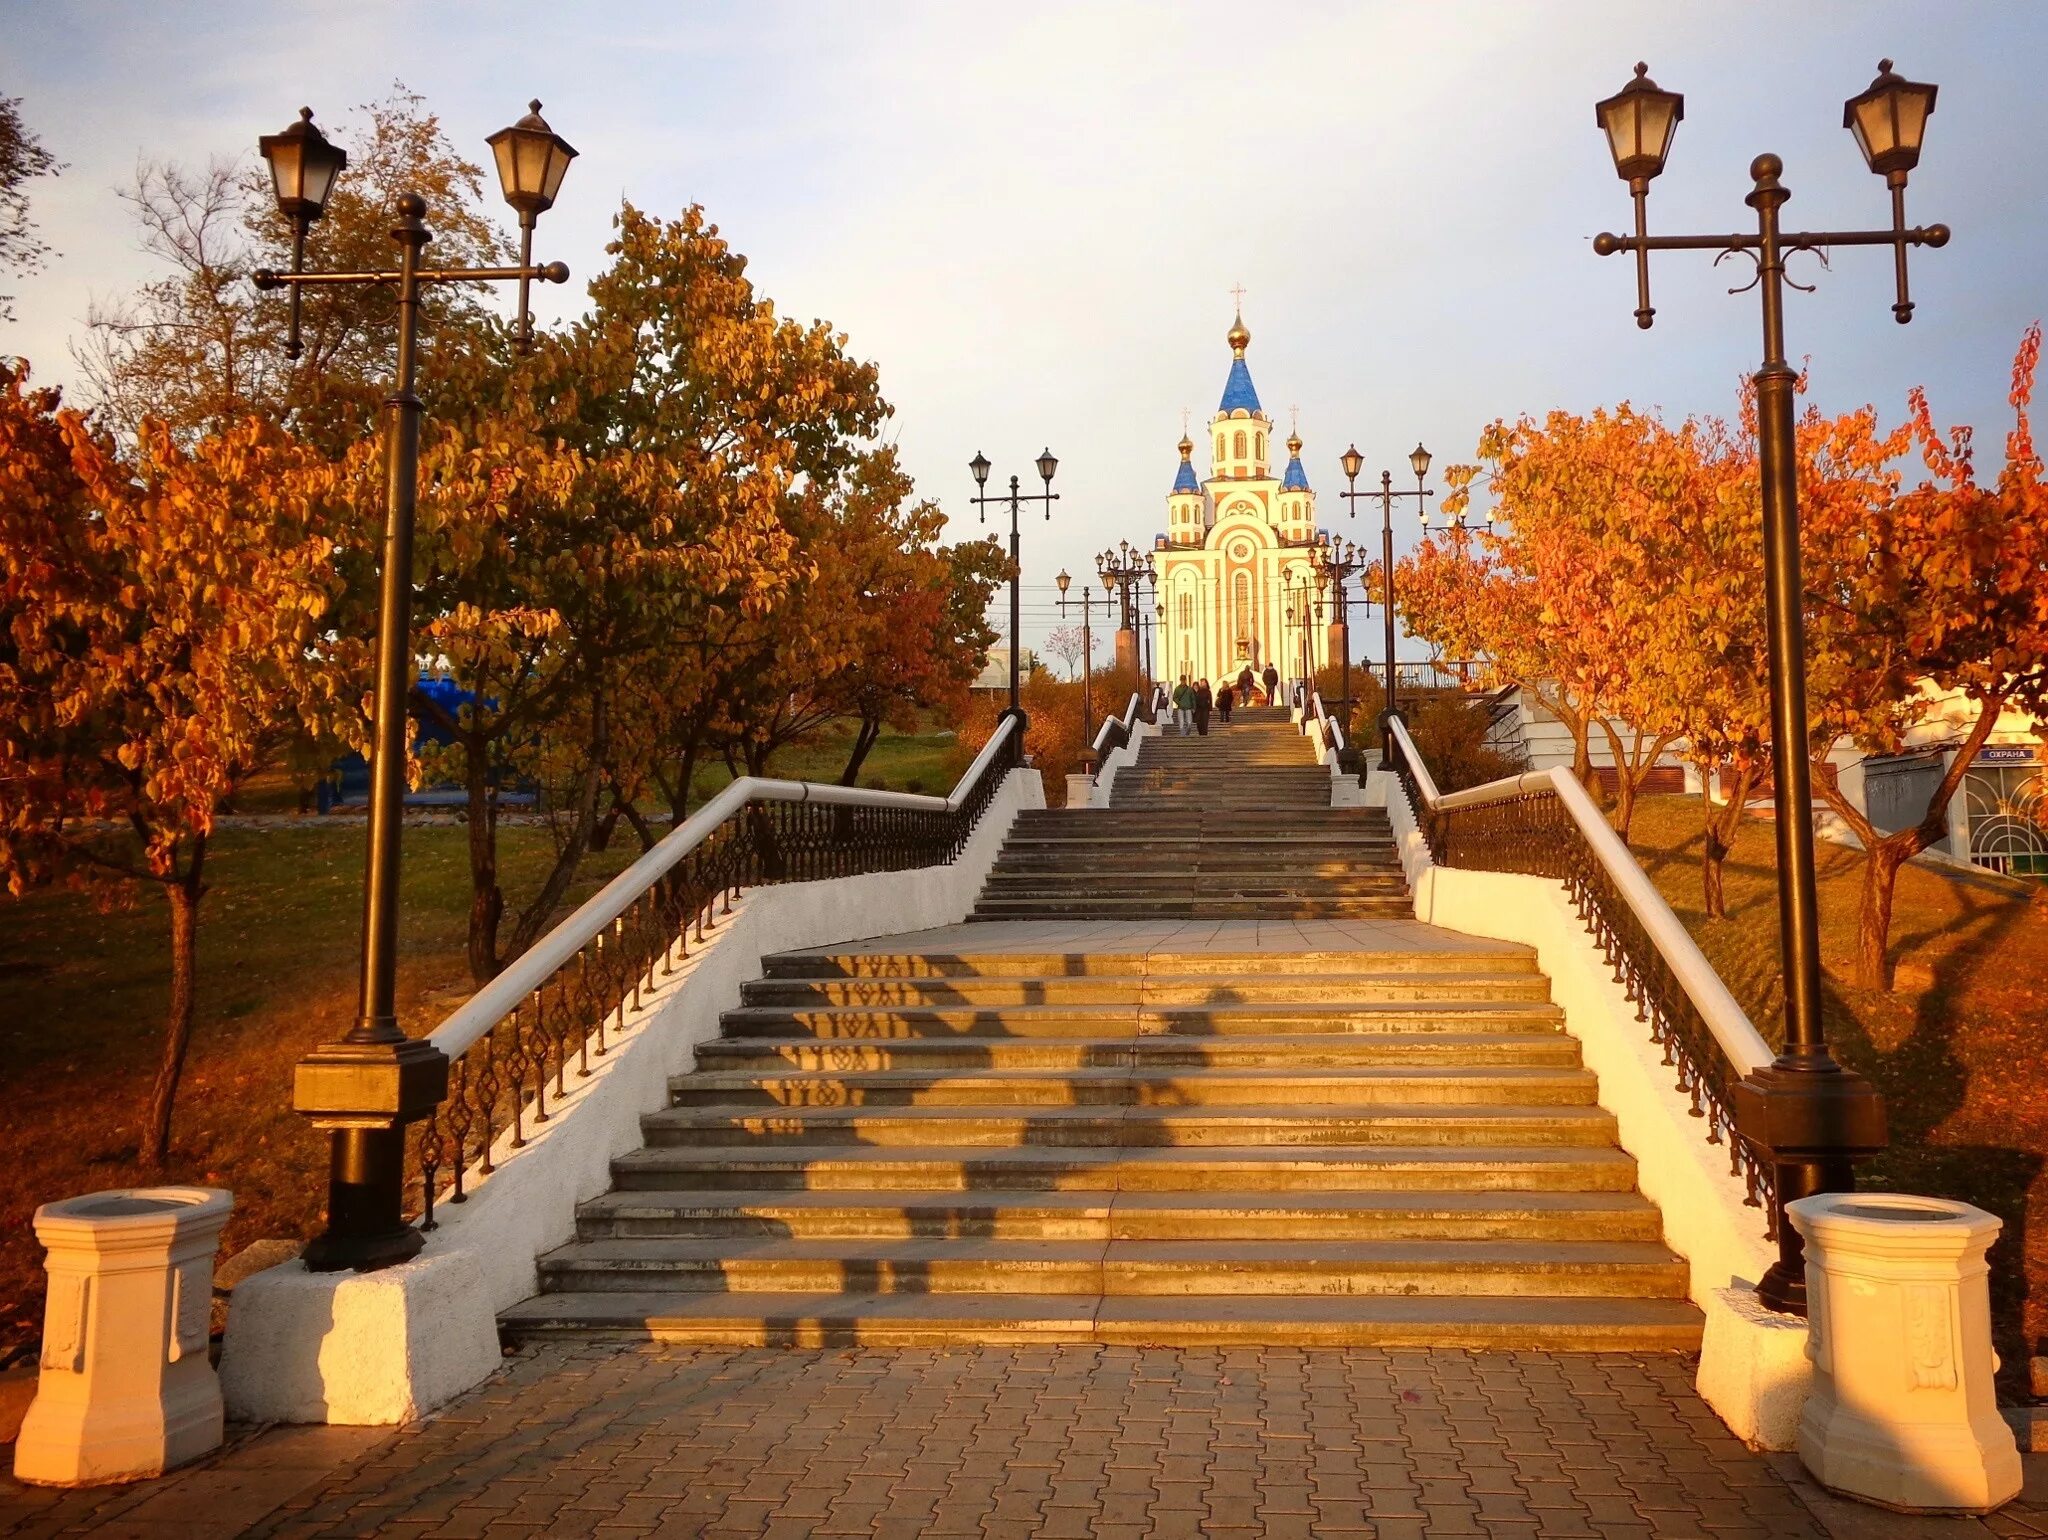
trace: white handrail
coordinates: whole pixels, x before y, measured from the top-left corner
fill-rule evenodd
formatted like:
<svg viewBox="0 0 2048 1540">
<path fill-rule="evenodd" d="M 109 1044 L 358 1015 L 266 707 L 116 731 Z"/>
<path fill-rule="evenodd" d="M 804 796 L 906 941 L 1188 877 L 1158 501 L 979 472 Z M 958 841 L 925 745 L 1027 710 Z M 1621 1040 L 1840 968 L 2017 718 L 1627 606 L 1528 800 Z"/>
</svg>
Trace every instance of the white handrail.
<svg viewBox="0 0 2048 1540">
<path fill-rule="evenodd" d="M 1486 805 L 1530 794 L 1555 794 L 1570 814 L 1579 831 L 1693 1003 L 1721 1050 L 1743 1075 L 1772 1063 L 1774 1054 L 1735 998 L 1576 778 L 1564 767 L 1523 774 L 1448 794 L 1440 793 L 1398 714 L 1389 718 L 1390 731 L 1397 738 L 1428 811 L 1443 812 Z"/>
<path fill-rule="evenodd" d="M 1007 714 L 947 797 L 744 776 L 736 779 L 543 937 L 445 1019 L 427 1038 L 452 1061 L 499 1022 L 733 815 L 750 802 L 813 802 L 831 805 L 942 813 L 957 812 L 1016 727 L 1016 718 Z"/>
<path fill-rule="evenodd" d="M 1326 739 L 1337 750 L 1341 753 L 1347 745 L 1342 726 L 1329 716 L 1322 700 L 1319 690 L 1314 690 L 1311 696 L 1314 715 L 1321 720 L 1324 726 Z"/>
<path fill-rule="evenodd" d="M 1093 746 L 1093 752 L 1098 765 L 1103 757 L 1103 745 L 1113 725 L 1121 722 L 1128 738 L 1129 733 L 1135 725 L 1141 704 L 1140 692 L 1133 692 L 1121 718 L 1106 718 L 1097 733 Z"/>
</svg>

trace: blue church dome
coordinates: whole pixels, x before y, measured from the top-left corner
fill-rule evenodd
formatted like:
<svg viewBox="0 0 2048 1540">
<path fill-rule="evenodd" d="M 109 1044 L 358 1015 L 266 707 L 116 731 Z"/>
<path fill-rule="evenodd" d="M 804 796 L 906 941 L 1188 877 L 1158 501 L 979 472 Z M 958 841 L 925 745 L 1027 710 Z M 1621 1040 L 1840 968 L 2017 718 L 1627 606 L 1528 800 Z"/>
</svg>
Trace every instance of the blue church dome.
<svg viewBox="0 0 2048 1540">
<path fill-rule="evenodd" d="M 1199 494 L 1202 488 L 1190 461 L 1182 459 L 1172 489 L 1173 494 Z"/>
<path fill-rule="evenodd" d="M 1253 414 L 1262 411 L 1261 405 L 1243 355 L 1234 358 L 1218 410 L 1227 413 L 1242 409 Z"/>
<path fill-rule="evenodd" d="M 1290 458 L 1284 472 L 1281 490 L 1305 492 L 1311 490 L 1301 461 L 1298 454 Z"/>
</svg>

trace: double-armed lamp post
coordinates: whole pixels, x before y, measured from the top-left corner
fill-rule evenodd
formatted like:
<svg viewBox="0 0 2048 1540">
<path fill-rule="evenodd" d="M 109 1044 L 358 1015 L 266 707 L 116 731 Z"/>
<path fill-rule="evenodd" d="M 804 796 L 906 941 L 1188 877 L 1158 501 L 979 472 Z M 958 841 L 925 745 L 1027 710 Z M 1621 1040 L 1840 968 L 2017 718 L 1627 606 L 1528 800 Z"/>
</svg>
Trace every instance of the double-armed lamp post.
<svg viewBox="0 0 2048 1540">
<path fill-rule="evenodd" d="M 1132 655 L 1129 661 L 1134 666 L 1138 664 L 1137 605 L 1137 585 L 1154 578 L 1154 567 L 1151 553 L 1133 547 L 1126 541 L 1097 555 L 1097 566 L 1105 584 L 1118 599 L 1119 631 L 1119 655 L 1116 661 L 1121 667 L 1126 661 L 1121 655 L 1122 637 L 1129 635 Z"/>
<path fill-rule="evenodd" d="M 290 291 L 287 355 L 299 356 L 301 293 L 307 287 L 386 284 L 396 289 L 399 328 L 394 392 L 387 400 L 385 518 L 379 603 L 363 932 L 357 1019 L 341 1041 L 317 1047 L 296 1069 L 294 1108 L 332 1136 L 327 1226 L 307 1247 L 303 1259 L 312 1271 L 374 1270 L 415 1256 L 424 1240 L 402 1215 L 404 1128 L 433 1110 L 446 1093 L 447 1060 L 425 1041 L 408 1039 L 397 1025 L 395 995 L 400 848 L 413 656 L 410 640 L 412 561 L 422 404 L 415 391 L 419 298 L 423 284 L 510 281 L 520 284 L 516 341 L 523 352 L 532 346 L 528 290 L 534 279 L 563 283 L 569 275 L 564 264 L 531 265 L 531 234 L 538 216 L 552 206 L 575 151 L 541 119 L 537 100 L 525 118 L 489 137 L 506 201 L 521 215 L 521 265 L 502 268 L 425 268 L 419 259 L 430 238 L 425 200 L 410 192 L 397 199 L 399 266 L 390 271 L 312 272 L 304 270 L 304 244 L 348 158 L 314 126 L 309 108 L 285 131 L 259 139 L 280 208 L 293 230 L 292 271 L 254 273 L 256 287 Z"/>
<path fill-rule="evenodd" d="M 1744 201 L 1758 214 L 1755 233 L 1651 237 L 1646 220 L 1647 184 L 1663 171 L 1684 97 L 1657 87 L 1642 64 L 1621 91 L 1595 106 L 1619 176 L 1629 185 L 1635 212 L 1634 235 L 1599 234 L 1593 245 L 1598 254 L 1635 253 L 1639 327 L 1652 326 L 1647 257 L 1651 251 L 1692 250 L 1750 257 L 1762 310 L 1764 360 L 1754 379 L 1757 391 L 1784 1015 L 1784 1048 L 1774 1063 L 1746 1078 L 1736 1089 L 1737 1130 L 1773 1164 L 1779 1256 L 1758 1287 L 1763 1303 L 1778 1310 L 1804 1314 L 1806 1294 L 1802 1241 L 1782 1212 L 1784 1203 L 1818 1193 L 1853 1189 L 1855 1163 L 1886 1144 L 1885 1108 L 1875 1088 L 1831 1059 L 1824 1032 L 1805 672 L 1794 406 L 1797 376 L 1786 360 L 1783 327 L 1784 286 L 1806 288 L 1785 274 L 1786 255 L 1849 246 L 1888 246 L 1894 254 L 1896 322 L 1911 321 L 1906 257 L 1911 246 L 1942 247 L 1951 236 L 1946 225 L 1906 226 L 1903 193 L 1919 155 L 1938 89 L 1901 78 L 1884 59 L 1870 88 L 1845 102 L 1843 117 L 1872 172 L 1885 178 L 1893 219 L 1888 229 L 1799 232 L 1781 231 L 1778 212 L 1788 200 L 1779 156 L 1760 154 L 1750 166 L 1754 186 Z"/>
<path fill-rule="evenodd" d="M 1335 623 L 1342 635 L 1342 676 L 1341 721 L 1348 740 L 1351 729 L 1351 644 L 1348 613 L 1348 583 L 1353 576 L 1366 570 L 1369 564 L 1368 554 L 1364 549 L 1340 536 L 1332 539 L 1326 531 L 1315 554 L 1316 569 L 1334 596 Z"/>
<path fill-rule="evenodd" d="M 1020 695 L 1020 595 L 1021 553 L 1019 522 L 1020 505 L 1029 502 L 1045 504 L 1045 518 L 1050 521 L 1050 503 L 1060 498 L 1049 491 L 1059 463 L 1047 447 L 1035 463 L 1044 487 L 1042 494 L 1021 494 L 1019 477 L 1011 475 L 1008 494 L 984 495 L 992 465 L 979 450 L 969 465 L 979 491 L 971 501 L 978 508 L 982 522 L 986 521 L 987 505 L 1008 503 L 1010 515 L 1010 561 L 1009 712 L 1021 716 Z"/>
<path fill-rule="evenodd" d="M 1365 461 L 1353 443 L 1340 459 L 1347 481 L 1347 490 L 1341 494 L 1347 500 L 1349 516 L 1355 517 L 1358 499 L 1379 498 L 1383 512 L 1383 606 L 1385 614 L 1385 699 L 1381 722 L 1382 756 L 1380 769 L 1386 770 L 1392 767 L 1391 718 L 1397 713 L 1395 641 L 1396 625 L 1393 546 L 1391 514 L 1394 498 L 1415 496 L 1418 510 L 1426 524 L 1426 499 L 1436 494 L 1424 485 L 1432 457 L 1419 442 L 1408 458 L 1417 480 L 1417 489 L 1397 491 L 1392 488 L 1392 472 L 1382 470 L 1380 490 L 1359 493 L 1355 483 Z"/>
</svg>

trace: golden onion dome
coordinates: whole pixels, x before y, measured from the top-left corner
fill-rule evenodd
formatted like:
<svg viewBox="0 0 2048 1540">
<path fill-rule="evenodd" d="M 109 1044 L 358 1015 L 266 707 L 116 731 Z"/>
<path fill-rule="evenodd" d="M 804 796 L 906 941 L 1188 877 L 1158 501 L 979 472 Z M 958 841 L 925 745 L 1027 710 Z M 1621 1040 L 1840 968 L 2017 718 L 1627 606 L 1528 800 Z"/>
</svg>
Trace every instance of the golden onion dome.
<svg viewBox="0 0 2048 1540">
<path fill-rule="evenodd" d="M 1286 443 L 1291 455 L 1298 456 L 1302 447 L 1303 442 L 1298 433 L 1293 431 Z"/>
<path fill-rule="evenodd" d="M 1235 319 L 1232 327 L 1226 336 L 1235 356 L 1242 357 L 1246 350 L 1251 339 L 1251 335 L 1242 320 L 1240 312 Z"/>
<path fill-rule="evenodd" d="M 1183 438 L 1179 441 L 1178 447 L 1181 457 L 1185 460 L 1190 459 L 1194 446 L 1192 440 L 1184 434 Z"/>
</svg>

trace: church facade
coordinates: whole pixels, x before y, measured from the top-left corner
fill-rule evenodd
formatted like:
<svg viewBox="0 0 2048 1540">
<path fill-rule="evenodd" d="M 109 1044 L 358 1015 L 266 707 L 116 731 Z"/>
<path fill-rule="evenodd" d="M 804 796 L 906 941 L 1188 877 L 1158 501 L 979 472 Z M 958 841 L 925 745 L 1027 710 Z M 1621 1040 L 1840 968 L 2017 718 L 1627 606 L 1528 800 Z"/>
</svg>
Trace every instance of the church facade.
<svg viewBox="0 0 2048 1540">
<path fill-rule="evenodd" d="M 1260 674 L 1269 660 L 1287 680 L 1327 664 L 1343 644 L 1341 629 L 1329 626 L 1327 595 L 1318 603 L 1315 561 L 1318 537 L 1314 494 L 1300 458 L 1302 439 L 1293 431 L 1285 444 L 1288 457 L 1280 476 L 1273 476 L 1274 427 L 1257 394 L 1246 361 L 1250 336 L 1239 314 L 1227 336 L 1233 357 L 1219 406 L 1208 425 L 1209 476 L 1197 478 L 1192 439 L 1182 436 L 1178 471 L 1167 499 L 1167 531 L 1154 539 L 1157 594 L 1155 675 L 1165 681 L 1235 678 L 1246 666 Z"/>
</svg>

